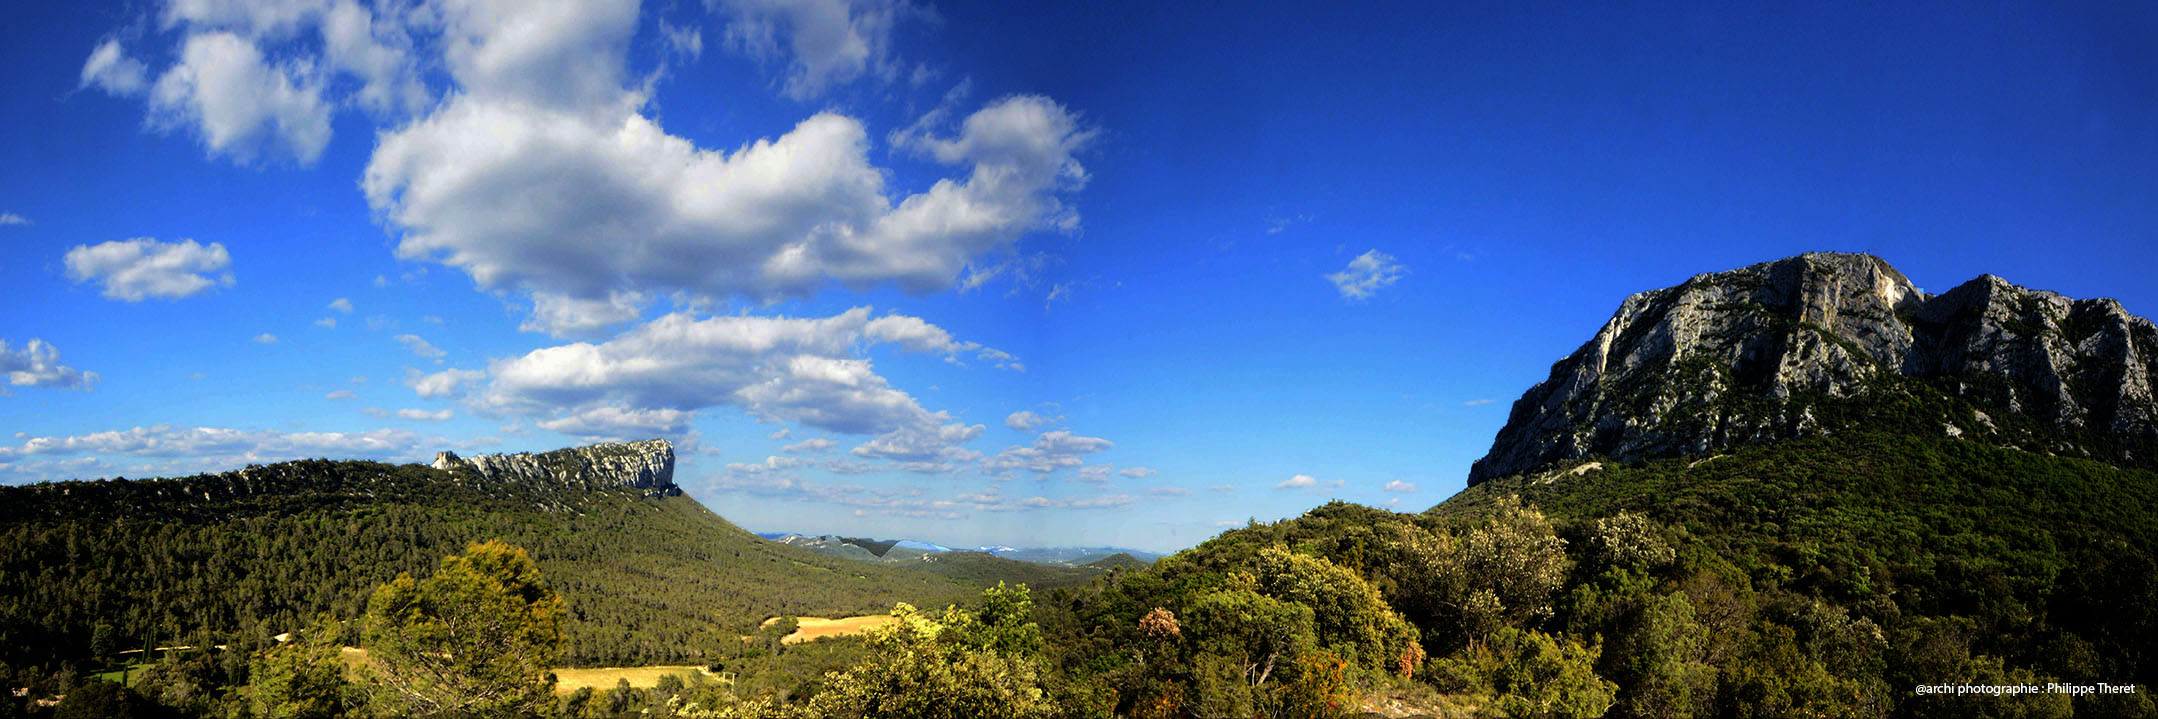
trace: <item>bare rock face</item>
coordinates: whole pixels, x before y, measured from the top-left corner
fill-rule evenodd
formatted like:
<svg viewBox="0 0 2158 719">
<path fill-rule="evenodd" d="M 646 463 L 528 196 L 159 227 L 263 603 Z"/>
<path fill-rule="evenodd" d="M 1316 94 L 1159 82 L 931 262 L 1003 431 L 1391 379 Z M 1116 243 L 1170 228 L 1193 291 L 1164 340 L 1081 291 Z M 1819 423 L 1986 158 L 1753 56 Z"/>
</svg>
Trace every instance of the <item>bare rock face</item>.
<svg viewBox="0 0 2158 719">
<path fill-rule="evenodd" d="M 2109 299 L 2073 300 L 1985 275 L 1937 296 L 1926 295 L 1886 262 L 1868 255 L 1811 254 L 1695 277 L 1679 286 L 1632 295 L 1588 343 L 1553 366 L 1550 376 L 1516 402 L 1490 453 L 1472 466 L 1470 484 L 1591 456 L 1627 459 L 1704 453 L 1740 444 L 1834 433 L 1865 402 L 1902 399 L 1899 412 L 1937 412 L 1936 432 L 2106 459 L 2148 462 L 2134 452 L 2158 444 L 2158 404 L 2153 401 L 2152 377 L 2158 374 L 2158 328 Z"/>
<path fill-rule="evenodd" d="M 562 449 L 541 453 L 498 454 L 462 457 L 447 451 L 438 453 L 433 465 L 436 469 L 454 473 L 470 473 L 485 482 L 517 482 L 538 486 L 584 489 L 641 489 L 652 495 L 676 495 L 681 491 L 672 481 L 675 464 L 674 448 L 666 439 L 623 442 Z"/>
</svg>

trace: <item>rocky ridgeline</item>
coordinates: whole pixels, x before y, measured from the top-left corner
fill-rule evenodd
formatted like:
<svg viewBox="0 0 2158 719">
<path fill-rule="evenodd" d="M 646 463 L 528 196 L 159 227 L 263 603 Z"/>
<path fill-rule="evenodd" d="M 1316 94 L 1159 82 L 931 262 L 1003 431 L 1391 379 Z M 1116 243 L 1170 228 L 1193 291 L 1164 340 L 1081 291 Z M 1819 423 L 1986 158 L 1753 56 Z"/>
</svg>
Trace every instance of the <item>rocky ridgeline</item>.
<svg viewBox="0 0 2158 719">
<path fill-rule="evenodd" d="M 672 445 L 663 439 L 562 449 L 534 454 L 486 455 L 463 459 L 450 452 L 439 452 L 433 466 L 447 475 L 380 463 L 310 459 L 249 466 L 239 470 L 170 478 L 49 481 L 24 486 L 0 486 L 0 522 L 77 517 L 86 512 L 115 512 L 147 518 L 218 518 L 274 507 L 294 497 L 306 496 L 319 503 L 358 502 L 432 496 L 446 479 L 489 494 L 528 489 L 634 490 L 647 497 L 680 495 L 682 490 L 673 483 L 674 457 Z"/>
<path fill-rule="evenodd" d="M 469 473 L 486 482 L 516 482 L 531 486 L 583 489 L 639 489 L 649 496 L 678 496 L 681 490 L 673 482 L 675 455 L 671 443 L 663 439 L 602 444 L 536 453 L 501 454 L 461 457 L 452 452 L 439 452 L 433 464 L 436 469 L 457 474 Z"/>
<path fill-rule="evenodd" d="M 2153 401 L 2152 377 L 2158 373 L 2158 328 L 2110 299 L 2074 300 L 1985 275 L 1938 295 L 1926 295 L 1880 258 L 1852 254 L 1810 254 L 1692 278 L 1681 285 L 1632 295 L 1587 344 L 1553 366 L 1550 376 L 1519 399 L 1489 453 L 1471 468 L 1470 484 L 1592 456 L 1627 459 L 1704 453 L 1739 444 L 1833 433 L 1832 407 L 1851 408 L 1890 392 L 1913 398 L 1935 391 L 1955 401 L 1941 404 L 1936 429 L 1950 436 L 1993 439 L 2016 446 L 2141 463 L 2158 443 L 2158 404 Z"/>
</svg>

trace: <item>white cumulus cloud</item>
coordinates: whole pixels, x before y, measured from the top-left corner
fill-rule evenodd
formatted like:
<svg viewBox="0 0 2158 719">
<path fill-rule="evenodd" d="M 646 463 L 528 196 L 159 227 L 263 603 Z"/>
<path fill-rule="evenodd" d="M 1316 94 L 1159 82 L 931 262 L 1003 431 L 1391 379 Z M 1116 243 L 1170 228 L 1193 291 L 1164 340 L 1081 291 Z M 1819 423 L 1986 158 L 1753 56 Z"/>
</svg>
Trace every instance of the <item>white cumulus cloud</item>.
<svg viewBox="0 0 2158 719">
<path fill-rule="evenodd" d="M 97 372 L 85 372 L 61 363 L 56 348 L 41 339 L 32 338 L 19 350 L 11 350 L 7 341 L 0 338 L 0 376 L 5 376 L 7 386 L 89 390 L 98 378 Z M 6 394 L 5 388 L 0 388 L 0 394 Z"/>
<path fill-rule="evenodd" d="M 518 328 L 523 331 L 542 332 L 559 338 L 584 337 L 595 335 L 610 327 L 638 319 L 648 298 L 641 292 L 609 292 L 605 297 L 593 299 L 551 294 L 534 294 L 532 313 Z"/>
<path fill-rule="evenodd" d="M 993 473 L 1006 473 L 1021 469 L 1045 475 L 1061 469 L 1081 466 L 1085 455 L 1107 450 L 1114 446 L 1112 442 L 1102 438 L 1076 435 L 1066 429 L 1042 433 L 1031 446 L 1012 446 L 983 461 L 984 468 Z"/>
<path fill-rule="evenodd" d="M 231 256 L 220 243 L 200 244 L 191 239 L 168 243 L 145 237 L 74 247 L 63 258 L 67 276 L 76 283 L 95 282 L 101 286 L 103 297 L 131 303 L 153 298 L 170 300 L 188 297 L 220 285 L 231 286 L 236 279 L 230 270 Z"/>
<path fill-rule="evenodd" d="M 961 351 L 976 345 L 952 340 L 943 330 L 911 318 L 871 318 L 870 307 L 857 307 L 832 316 L 817 318 L 722 316 L 698 319 L 687 313 L 667 314 L 600 344 L 578 342 L 544 348 L 489 363 L 487 388 L 472 399 L 475 409 L 549 422 L 607 408 L 623 412 L 690 411 L 719 406 L 737 407 L 762 420 L 793 422 L 839 434 L 874 435 L 873 440 L 855 449 L 855 455 L 879 459 L 961 461 L 966 455 L 947 451 L 979 435 L 984 427 L 957 422 L 949 413 L 925 410 L 914 397 L 890 385 L 858 351 L 877 344 L 895 344 L 902 350 L 940 354 Z"/>
<path fill-rule="evenodd" d="M 462 395 L 462 386 L 483 380 L 486 376 L 486 372 L 482 370 L 469 370 L 452 368 L 429 374 L 423 374 L 415 370 L 408 369 L 404 384 L 422 398 L 456 397 Z"/>
<path fill-rule="evenodd" d="M 1318 486 L 1318 480 L 1307 474 L 1297 474 L 1275 485 L 1276 489 L 1303 489 L 1314 488 Z"/>
<path fill-rule="evenodd" d="M 620 106 L 631 100 L 625 90 L 625 54 L 637 27 L 639 0 L 456 0 L 437 3 L 443 20 L 443 60 L 454 80 L 467 95 L 485 102 L 502 101 L 558 108 L 583 108 Z"/>
<path fill-rule="evenodd" d="M 1417 485 L 1409 482 L 1398 480 L 1389 481 L 1384 487 L 1384 491 L 1392 492 L 1413 493 L 1418 491 Z"/>
<path fill-rule="evenodd" d="M 368 201 L 401 234 L 396 251 L 402 258 L 439 262 L 467 272 L 483 287 L 527 289 L 534 297 L 533 329 L 563 333 L 635 318 L 641 292 L 681 291 L 710 299 L 741 295 L 763 300 L 810 295 L 832 281 L 859 288 L 890 282 L 915 293 L 948 288 L 974 257 L 1009 245 L 1027 231 L 1076 227 L 1077 217 L 1057 196 L 1082 185 L 1086 175 L 1073 156 L 1089 137 L 1069 112 L 1046 98 L 1023 96 L 1001 100 L 967 118 L 957 138 L 923 140 L 918 144 L 942 163 L 970 168 L 967 178 L 940 180 L 923 192 L 895 200 L 886 193 L 885 172 L 869 163 L 869 136 L 859 120 L 828 112 L 812 116 L 776 139 L 760 139 L 729 151 L 700 148 L 635 112 L 569 112 L 528 104 L 458 98 L 433 115 L 382 137 L 362 182 Z"/>
<path fill-rule="evenodd" d="M 245 164 L 270 155 L 288 156 L 304 165 L 313 163 L 331 138 L 330 105 L 324 101 L 319 81 L 303 62 L 272 66 L 252 40 L 225 31 L 190 35 L 180 47 L 180 62 L 160 76 L 150 91 L 151 118 L 159 127 L 192 129 L 212 155 L 225 155 Z"/>
</svg>

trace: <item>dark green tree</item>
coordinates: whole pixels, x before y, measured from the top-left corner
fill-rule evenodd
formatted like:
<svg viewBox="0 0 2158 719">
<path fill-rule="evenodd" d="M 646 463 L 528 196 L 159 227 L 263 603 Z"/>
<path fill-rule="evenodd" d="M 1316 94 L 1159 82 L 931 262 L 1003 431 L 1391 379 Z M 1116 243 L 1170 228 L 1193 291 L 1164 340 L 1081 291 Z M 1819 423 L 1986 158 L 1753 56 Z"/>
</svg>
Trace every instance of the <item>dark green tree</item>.
<svg viewBox="0 0 2158 719">
<path fill-rule="evenodd" d="M 406 574 L 379 588 L 369 600 L 365 637 L 375 669 L 368 672 L 373 703 L 396 714 L 419 717 L 524 717 L 552 708 L 554 678 L 550 670 L 559 653 L 564 605 L 523 549 L 497 541 L 473 544 L 463 554 L 446 558 L 433 576 L 421 581 Z"/>
<path fill-rule="evenodd" d="M 348 716 L 350 705 L 356 704 L 336 647 L 293 644 L 274 649 L 252 665 L 248 701 L 253 716 L 265 719 L 331 719 Z"/>
<path fill-rule="evenodd" d="M 177 713 L 158 705 L 130 689 L 111 682 L 88 680 L 76 685 L 56 706 L 52 715 L 53 719 L 163 719 L 167 717 L 178 717 Z"/>
</svg>

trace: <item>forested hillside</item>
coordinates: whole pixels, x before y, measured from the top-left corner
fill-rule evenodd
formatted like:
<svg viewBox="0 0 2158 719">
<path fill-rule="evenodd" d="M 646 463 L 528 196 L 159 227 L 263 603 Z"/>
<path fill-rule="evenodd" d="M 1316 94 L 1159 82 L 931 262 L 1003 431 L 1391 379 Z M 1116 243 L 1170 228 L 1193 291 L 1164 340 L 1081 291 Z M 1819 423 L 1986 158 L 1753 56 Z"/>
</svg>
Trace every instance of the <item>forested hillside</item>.
<svg viewBox="0 0 2158 719">
<path fill-rule="evenodd" d="M 909 671 L 951 693 L 986 692 L 1015 716 L 1337 717 L 1361 707 L 1450 716 L 1684 717 L 2158 716 L 2146 693 L 1988 697 L 1916 695 L 1917 684 L 2151 685 L 2158 599 L 2158 473 L 1949 439 L 1860 432 L 1745 447 L 1726 454 L 1631 463 L 1596 462 L 1483 483 L 1420 515 L 1332 502 L 1296 519 L 1238 529 L 1156 563 L 1105 562 L 1098 581 L 1042 594 L 1032 610 L 984 608 L 1025 643 L 989 641 L 963 612 L 944 639 L 924 624 L 875 640 L 868 656 L 848 644 L 790 649 L 751 627 L 768 614 L 882 613 L 899 601 L 934 607 L 971 595 L 1002 566 L 950 552 L 952 578 L 817 554 L 754 538 L 686 498 L 644 488 L 560 491 L 514 483 L 463 483 L 427 467 L 316 460 L 188 479 L 53 484 L 6 489 L 0 637 L 19 669 L 153 644 L 271 646 L 267 635 L 363 614 L 373 589 L 483 538 L 527 547 L 548 588 L 562 596 L 561 664 L 683 663 L 756 669 L 756 680 L 648 693 L 626 690 L 560 707 L 569 716 L 624 716 L 648 709 L 690 717 L 854 717 L 825 692 L 936 704 Z M 1028 602 L 1025 592 L 985 595 L 999 602 Z"/>
<path fill-rule="evenodd" d="M 1450 522 L 1486 515 L 1518 497 L 1561 522 L 1581 525 L 1624 514 L 1662 526 L 1670 539 L 1719 565 L 1741 594 L 1711 598 L 1676 574 L 1650 575 L 1659 585 L 1686 589 L 1698 616 L 1728 610 L 1753 618 L 1749 639 L 1759 643 L 1782 624 L 1803 639 L 1809 635 L 1802 616 L 1779 622 L 1774 612 L 1820 606 L 1881 630 L 1857 664 L 1819 655 L 1822 669 L 1856 682 L 1880 682 L 1894 706 L 1927 705 L 1909 691 L 1920 683 L 2152 683 L 2158 676 L 2158 562 L 2158 473 L 1953 440 L 1900 435 L 1856 434 L 1739 450 L 1732 454 L 1600 467 L 1593 471 L 1501 480 L 1471 488 L 1429 512 Z M 2148 696 L 2125 705 L 2077 702 L 2077 716 L 2148 715 Z M 1610 587 L 1591 583 L 1582 600 L 1609 606 Z M 1975 708 L 1937 699 L 1943 717 Z"/>
<path fill-rule="evenodd" d="M 1150 705 L 1177 707 L 1178 716 L 1221 716 L 1226 708 L 1279 705 L 1306 677 L 1296 662 L 1314 657 L 1364 669 L 1366 695 L 1422 688 L 1444 694 L 1426 707 L 1482 707 L 1516 716 L 1639 717 L 2158 716 L 2146 692 L 2073 698 L 2049 692 L 2024 697 L 1920 696 L 1919 684 L 2153 684 L 2158 589 L 2158 474 L 1965 442 L 1891 435 L 1852 435 L 1743 448 L 1727 456 L 1684 458 L 1486 482 L 1418 516 L 1335 502 L 1294 520 L 1234 530 L 1144 571 L 1117 573 L 1063 605 L 1073 613 L 1052 637 L 1075 684 L 1114 687 L 1119 714 L 1142 715 Z M 1385 672 L 1414 678 L 1389 690 Z M 1404 632 L 1422 652 L 1403 651 Z"/>
<path fill-rule="evenodd" d="M 972 593 L 995 572 L 956 572 L 962 581 L 916 570 L 863 564 L 770 543 L 741 530 L 687 497 L 645 488 L 575 489 L 506 481 L 478 481 L 423 466 L 312 460 L 249 468 L 238 472 L 174 479 L 51 483 L 0 489 L 0 663 L 38 665 L 146 645 L 219 643 L 235 633 L 261 638 L 306 627 L 322 616 L 357 617 L 371 589 L 403 572 L 424 570 L 473 541 L 500 538 L 528 549 L 567 603 L 563 661 L 573 664 L 694 661 L 771 614 L 836 615 L 887 611 L 895 600 L 935 605 Z"/>
</svg>

